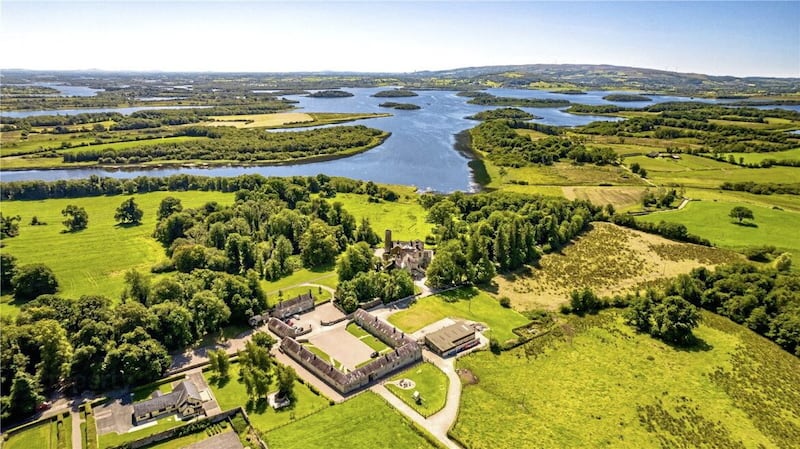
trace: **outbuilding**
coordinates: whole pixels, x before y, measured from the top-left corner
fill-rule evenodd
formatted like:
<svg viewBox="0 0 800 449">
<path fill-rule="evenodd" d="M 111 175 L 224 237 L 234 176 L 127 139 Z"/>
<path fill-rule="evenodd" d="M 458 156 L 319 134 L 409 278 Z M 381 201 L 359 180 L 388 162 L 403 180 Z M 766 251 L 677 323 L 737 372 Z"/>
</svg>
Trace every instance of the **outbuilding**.
<svg viewBox="0 0 800 449">
<path fill-rule="evenodd" d="M 443 357 L 451 356 L 477 345 L 479 341 L 476 337 L 476 332 L 472 327 L 462 322 L 460 322 L 426 335 L 425 342 L 429 349 L 434 352 Z"/>
</svg>

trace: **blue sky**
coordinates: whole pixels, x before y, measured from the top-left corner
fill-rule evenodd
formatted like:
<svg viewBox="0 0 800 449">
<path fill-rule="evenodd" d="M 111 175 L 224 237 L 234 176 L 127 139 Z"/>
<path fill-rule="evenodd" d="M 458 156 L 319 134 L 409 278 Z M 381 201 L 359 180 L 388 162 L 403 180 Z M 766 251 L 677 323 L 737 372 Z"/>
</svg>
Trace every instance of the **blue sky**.
<svg viewBox="0 0 800 449">
<path fill-rule="evenodd" d="M 0 5 L 0 68 L 196 71 L 379 71 L 402 72 L 500 64 L 564 63 L 613 64 L 719 75 L 800 77 L 800 2 L 462 2 L 318 2 L 110 1 L 100 2 L 68 1 L 52 2 L 3 0 Z"/>
</svg>

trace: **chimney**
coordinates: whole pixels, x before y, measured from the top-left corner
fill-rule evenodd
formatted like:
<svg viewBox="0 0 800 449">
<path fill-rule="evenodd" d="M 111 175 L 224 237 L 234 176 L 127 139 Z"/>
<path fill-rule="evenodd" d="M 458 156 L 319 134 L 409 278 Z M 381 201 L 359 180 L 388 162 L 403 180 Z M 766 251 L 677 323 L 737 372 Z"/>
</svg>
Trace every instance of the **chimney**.
<svg viewBox="0 0 800 449">
<path fill-rule="evenodd" d="M 385 251 L 390 251 L 392 246 L 392 233 L 390 229 L 386 229 L 385 232 L 385 236 L 384 240 L 385 246 Z"/>
</svg>

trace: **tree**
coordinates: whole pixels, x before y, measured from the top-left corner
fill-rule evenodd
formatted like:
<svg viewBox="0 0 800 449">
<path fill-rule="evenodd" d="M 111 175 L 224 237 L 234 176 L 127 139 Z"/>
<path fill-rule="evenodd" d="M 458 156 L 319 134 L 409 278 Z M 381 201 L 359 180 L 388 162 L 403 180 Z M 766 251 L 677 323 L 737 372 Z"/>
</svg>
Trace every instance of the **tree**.
<svg viewBox="0 0 800 449">
<path fill-rule="evenodd" d="M 208 355 L 211 368 L 212 371 L 216 372 L 219 379 L 227 379 L 229 376 L 229 371 L 231 364 L 228 354 L 222 348 L 217 350 L 209 350 Z"/>
<path fill-rule="evenodd" d="M 8 291 L 12 289 L 12 279 L 16 272 L 17 262 L 17 258 L 3 251 L 0 255 L 0 294 L 4 294 Z"/>
<path fill-rule="evenodd" d="M 157 214 L 157 220 L 160 221 L 174 213 L 183 211 L 183 208 L 180 199 L 175 198 L 171 196 L 166 196 L 160 203 L 159 208 Z"/>
<path fill-rule="evenodd" d="M 732 208 L 729 214 L 729 217 L 737 219 L 739 224 L 745 219 L 754 219 L 754 215 L 752 211 L 748 208 L 743 206 L 737 206 Z"/>
<path fill-rule="evenodd" d="M 297 376 L 295 371 L 292 367 L 285 365 L 275 365 L 275 374 L 278 386 L 278 394 L 286 397 L 291 400 L 295 400 L 294 387 Z"/>
<path fill-rule="evenodd" d="M 193 320 L 192 314 L 185 307 L 170 301 L 154 305 L 151 309 L 156 318 L 156 325 L 153 330 L 153 336 L 164 343 L 165 347 L 172 350 L 183 348 L 193 340 L 192 324 Z"/>
<path fill-rule="evenodd" d="M 67 218 L 62 222 L 69 232 L 73 232 L 85 229 L 88 225 L 88 214 L 85 209 L 85 208 L 73 205 L 67 205 L 65 209 L 62 210 L 61 214 Z"/>
<path fill-rule="evenodd" d="M 170 366 L 171 359 L 166 350 L 159 342 L 142 333 L 142 338 L 134 343 L 125 341 L 124 335 L 122 344 L 110 350 L 103 361 L 103 370 L 106 374 L 109 385 L 133 385 L 151 382 L 160 378 Z"/>
<path fill-rule="evenodd" d="M 12 278 L 11 284 L 13 285 L 15 298 L 22 301 L 28 301 L 45 294 L 54 294 L 58 288 L 58 283 L 52 270 L 44 264 L 39 263 L 27 265 L 20 267 Z"/>
<path fill-rule="evenodd" d="M 596 313 L 603 306 L 602 302 L 591 289 L 585 288 L 582 290 L 573 290 L 570 295 L 570 307 L 573 313 L 580 315 L 587 313 Z"/>
<path fill-rule="evenodd" d="M 359 272 L 366 272 L 374 269 L 377 263 L 377 259 L 373 254 L 372 250 L 367 242 L 361 242 L 350 246 L 342 253 L 337 262 L 337 271 L 340 282 L 350 280 Z"/>
<path fill-rule="evenodd" d="M 309 268 L 319 267 L 334 262 L 336 256 L 339 250 L 339 246 L 335 237 L 331 229 L 326 225 L 319 221 L 314 221 L 302 235 L 300 244 L 301 256 L 304 265 Z"/>
<path fill-rule="evenodd" d="M 117 209 L 114 217 L 117 222 L 123 225 L 129 224 L 140 225 L 143 216 L 143 212 L 135 202 L 133 197 L 130 197 L 121 203 L 121 204 Z"/>
<path fill-rule="evenodd" d="M 668 296 L 662 301 L 654 306 L 651 318 L 651 335 L 668 342 L 679 344 L 686 344 L 690 342 L 692 337 L 692 329 L 696 327 L 700 319 L 700 315 L 695 306 L 678 296 Z"/>
<path fill-rule="evenodd" d="M 9 403 L 10 407 L 9 411 L 11 416 L 18 417 L 23 417 L 32 414 L 35 410 L 37 405 L 42 402 L 44 398 L 40 395 L 41 388 L 36 378 L 20 369 L 15 375 L 10 390 Z"/>
<path fill-rule="evenodd" d="M 188 308 L 192 313 L 194 317 L 194 321 L 195 335 L 199 338 L 209 332 L 216 331 L 226 324 L 230 318 L 231 313 L 229 307 L 218 297 L 212 292 L 208 290 L 203 290 L 193 295 L 192 299 L 188 302 Z"/>
<path fill-rule="evenodd" d="M 787 272 L 791 269 L 792 261 L 791 253 L 786 252 L 779 255 L 775 260 L 773 264 L 776 270 L 783 272 Z"/>
<path fill-rule="evenodd" d="M 0 239 L 5 238 L 16 237 L 19 233 L 19 222 L 22 218 L 18 215 L 5 217 L 0 212 Z"/>
<path fill-rule="evenodd" d="M 262 331 L 253 333 L 251 339 L 256 345 L 269 351 L 277 343 L 275 339 L 269 334 Z"/>
<path fill-rule="evenodd" d="M 362 219 L 356 231 L 355 239 L 356 241 L 365 242 L 371 246 L 377 245 L 381 240 L 377 233 L 373 231 L 369 221 L 367 218 L 362 218 Z"/>
<path fill-rule="evenodd" d="M 39 347 L 40 361 L 36 366 L 38 377 L 43 384 L 48 387 L 53 387 L 62 379 L 68 376 L 73 352 L 73 348 L 67 336 L 66 330 L 55 320 L 47 319 L 37 322 L 33 330 L 35 339 Z"/>
<path fill-rule="evenodd" d="M 139 303 L 146 304 L 150 291 L 151 280 L 149 276 L 134 269 L 130 269 L 125 273 L 124 278 L 126 287 L 122 294 L 123 299 L 132 299 L 139 302 Z"/>
</svg>

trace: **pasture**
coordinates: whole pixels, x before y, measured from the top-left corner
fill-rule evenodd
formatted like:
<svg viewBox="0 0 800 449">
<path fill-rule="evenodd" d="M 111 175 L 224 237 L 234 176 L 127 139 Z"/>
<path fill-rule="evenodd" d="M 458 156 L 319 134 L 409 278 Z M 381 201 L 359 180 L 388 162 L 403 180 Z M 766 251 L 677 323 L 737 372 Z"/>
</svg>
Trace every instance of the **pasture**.
<svg viewBox="0 0 800 449">
<path fill-rule="evenodd" d="M 413 425 L 381 398 L 372 392 L 367 391 L 339 405 L 335 405 L 308 417 L 279 428 L 266 434 L 265 439 L 271 449 L 303 449 L 317 447 L 331 449 L 367 448 L 374 449 L 427 449 L 435 447 L 413 428 Z"/>
<path fill-rule="evenodd" d="M 281 113 L 258 114 L 242 115 L 214 116 L 210 117 L 215 121 L 204 123 L 204 125 L 213 126 L 232 126 L 240 128 L 274 127 L 292 123 L 314 122 L 314 118 L 310 114 L 295 112 L 283 112 Z"/>
<path fill-rule="evenodd" d="M 4 216 L 18 215 L 22 217 L 18 236 L 3 240 L 4 245 L 3 251 L 16 257 L 19 265 L 42 262 L 53 270 L 59 283 L 59 294 L 68 297 L 78 297 L 82 295 L 102 295 L 117 300 L 123 291 L 124 273 L 131 268 L 149 273 L 151 266 L 165 257 L 163 248 L 152 236 L 156 221 L 156 213 L 161 200 L 169 195 L 181 199 L 184 208 L 198 207 L 210 201 L 233 203 L 233 193 L 191 191 L 193 192 L 156 192 L 132 195 L 134 199 L 144 213 L 142 224 L 138 226 L 119 226 L 114 219 L 115 209 L 130 196 L 125 195 L 43 200 L 39 201 L 2 201 L 0 208 Z M 64 232 L 62 209 L 71 204 L 86 208 L 89 218 L 88 229 L 71 233 Z M 13 313 L 17 305 L 4 296 L 1 311 L 5 313 Z M 30 226 L 32 216 L 48 224 L 43 226 Z"/>
<path fill-rule="evenodd" d="M 733 207 L 743 204 L 731 201 L 693 201 L 681 210 L 659 212 L 639 217 L 640 220 L 653 222 L 666 221 L 684 224 L 690 232 L 709 239 L 713 243 L 721 247 L 739 250 L 750 246 L 771 245 L 781 250 L 791 252 L 795 261 L 800 261 L 800 240 L 797 236 L 797 225 L 800 221 L 800 213 L 749 204 L 745 205 L 752 210 L 755 217 L 749 224 L 738 224 L 727 215 Z"/>
<path fill-rule="evenodd" d="M 514 310 L 502 307 L 499 302 L 488 294 L 475 288 L 461 288 L 426 297 L 419 299 L 407 309 L 398 312 L 389 316 L 388 321 L 403 331 L 411 333 L 444 318 L 457 318 L 484 323 L 490 328 L 488 335 L 498 339 L 502 343 L 517 337 L 511 329 L 527 324 L 529 320 Z"/>
<path fill-rule="evenodd" d="M 742 161 L 747 164 L 754 163 L 759 163 L 765 159 L 784 160 L 800 160 L 800 148 L 796 148 L 794 149 L 777 152 L 751 153 L 725 153 L 721 156 L 726 159 L 730 156 L 733 156 L 737 162 Z"/>
<path fill-rule="evenodd" d="M 341 202 L 346 210 L 355 216 L 357 224 L 363 218 L 367 218 L 370 222 L 372 229 L 383 239 L 385 229 L 392 229 L 392 237 L 396 240 L 408 240 L 423 239 L 432 232 L 433 227 L 431 223 L 426 222 L 427 211 L 416 201 L 416 196 L 411 194 L 403 195 L 395 202 L 383 201 L 379 203 L 369 202 L 368 195 L 338 193 L 335 198 L 329 199 L 330 203 Z M 395 186 L 390 186 L 392 190 L 399 191 Z"/>
<path fill-rule="evenodd" d="M 559 305 L 568 301 L 570 292 L 574 289 L 589 287 L 602 296 L 627 292 L 662 278 L 672 277 L 702 265 L 709 266 L 737 259 L 737 255 L 728 251 L 696 245 L 671 241 L 658 236 L 624 228 L 609 223 L 597 222 L 592 224 L 592 229 L 558 252 L 544 255 L 539 262 L 538 267 L 526 267 L 516 272 L 496 276 L 493 280 L 492 294 L 510 297 L 512 306 L 519 311 L 541 308 L 556 310 Z"/>
<path fill-rule="evenodd" d="M 605 311 L 600 314 L 583 318 L 569 316 L 550 333 L 514 350 L 497 355 L 484 351 L 458 359 L 457 366 L 465 381 L 458 420 L 451 432 L 462 442 L 472 449 L 534 447 L 545 449 L 597 447 L 631 448 L 702 447 L 727 448 L 795 448 L 800 438 L 800 361 L 771 342 L 724 318 L 704 312 L 702 325 L 694 331 L 699 343 L 690 348 L 676 348 L 642 334 L 638 334 L 625 324 L 617 311 Z"/>
</svg>

